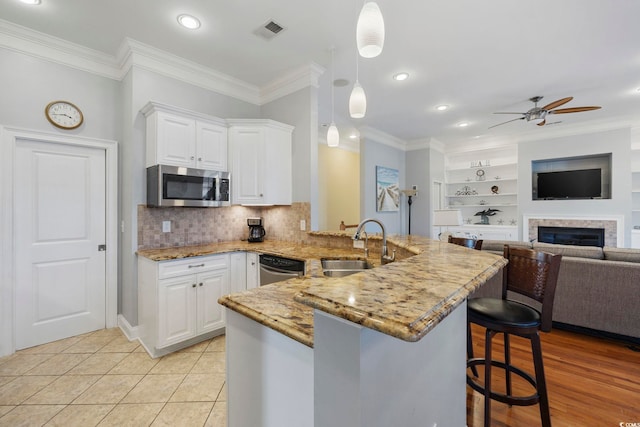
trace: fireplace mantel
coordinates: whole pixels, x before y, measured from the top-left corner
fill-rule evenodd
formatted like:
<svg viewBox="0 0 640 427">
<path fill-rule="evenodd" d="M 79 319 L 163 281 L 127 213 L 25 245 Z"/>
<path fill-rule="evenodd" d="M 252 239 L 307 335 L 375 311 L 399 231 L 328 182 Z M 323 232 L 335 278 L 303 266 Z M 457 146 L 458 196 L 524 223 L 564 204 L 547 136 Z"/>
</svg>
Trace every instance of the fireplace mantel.
<svg viewBox="0 0 640 427">
<path fill-rule="evenodd" d="M 533 241 L 538 237 L 537 228 L 540 226 L 576 227 L 590 228 L 603 228 L 605 231 L 605 246 L 616 247 L 624 247 L 624 216 L 609 215 L 579 216 L 574 215 L 540 214 L 525 214 L 523 217 L 523 240 Z"/>
</svg>

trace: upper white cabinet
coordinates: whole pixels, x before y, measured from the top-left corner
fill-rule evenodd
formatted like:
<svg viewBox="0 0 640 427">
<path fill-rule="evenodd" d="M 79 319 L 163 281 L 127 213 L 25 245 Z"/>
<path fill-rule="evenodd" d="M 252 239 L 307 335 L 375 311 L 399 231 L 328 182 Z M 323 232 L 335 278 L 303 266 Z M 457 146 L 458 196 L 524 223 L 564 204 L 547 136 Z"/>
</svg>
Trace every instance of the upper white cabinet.
<svg viewBox="0 0 640 427">
<path fill-rule="evenodd" d="M 269 120 L 234 119 L 229 121 L 229 145 L 232 179 L 232 203 L 247 205 L 290 205 L 292 201 L 292 137 L 293 127 L 288 125 Z"/>
<path fill-rule="evenodd" d="M 150 102 L 141 110 L 146 118 L 146 167 L 159 164 L 214 170 L 227 171 L 227 126 L 225 120 L 158 103 Z"/>
</svg>

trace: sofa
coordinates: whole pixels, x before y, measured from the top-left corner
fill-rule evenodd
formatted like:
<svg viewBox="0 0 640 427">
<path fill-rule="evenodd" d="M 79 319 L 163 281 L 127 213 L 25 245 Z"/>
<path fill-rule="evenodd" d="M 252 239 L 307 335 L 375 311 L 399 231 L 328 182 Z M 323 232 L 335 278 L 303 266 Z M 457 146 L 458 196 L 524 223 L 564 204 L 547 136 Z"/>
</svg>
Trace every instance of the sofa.
<svg viewBox="0 0 640 427">
<path fill-rule="evenodd" d="M 554 326 L 557 327 L 621 339 L 635 343 L 640 343 L 640 250 L 609 247 L 574 246 L 568 245 L 491 240 L 483 240 L 482 250 L 502 254 L 504 245 L 529 248 L 540 251 L 563 255 L 560 268 L 554 303 L 553 316 Z M 502 271 L 470 296 L 470 298 L 484 296 L 501 297 Z"/>
</svg>

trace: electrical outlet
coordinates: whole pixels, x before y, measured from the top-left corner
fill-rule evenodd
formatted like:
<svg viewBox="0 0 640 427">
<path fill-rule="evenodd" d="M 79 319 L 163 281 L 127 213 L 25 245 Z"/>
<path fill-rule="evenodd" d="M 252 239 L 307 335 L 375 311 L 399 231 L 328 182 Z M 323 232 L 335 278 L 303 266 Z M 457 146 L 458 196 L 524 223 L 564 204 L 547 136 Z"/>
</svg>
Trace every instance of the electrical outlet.
<svg viewBox="0 0 640 427">
<path fill-rule="evenodd" d="M 412 185 L 412 189 L 416 191 L 418 190 L 418 186 L 416 185 Z"/>
<path fill-rule="evenodd" d="M 362 240 L 354 240 L 353 243 L 353 247 L 356 248 L 360 249 L 364 249 L 365 242 Z"/>
<path fill-rule="evenodd" d="M 162 232 L 166 233 L 171 232 L 171 221 L 163 221 L 162 224 Z"/>
<path fill-rule="evenodd" d="M 303 218 L 301 221 L 300 219 L 300 231 L 305 231 L 306 229 L 306 222 Z"/>
</svg>

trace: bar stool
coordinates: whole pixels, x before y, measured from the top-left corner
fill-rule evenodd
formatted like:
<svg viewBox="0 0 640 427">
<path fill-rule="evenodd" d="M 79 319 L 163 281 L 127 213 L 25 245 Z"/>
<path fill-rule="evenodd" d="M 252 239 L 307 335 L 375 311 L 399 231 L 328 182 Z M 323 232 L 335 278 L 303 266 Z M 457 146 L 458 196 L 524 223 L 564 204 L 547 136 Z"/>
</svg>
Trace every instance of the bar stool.
<svg viewBox="0 0 640 427">
<path fill-rule="evenodd" d="M 450 235 L 448 238 L 448 243 L 454 244 L 477 250 L 481 250 L 483 240 L 478 240 L 471 238 L 454 237 Z M 467 331 L 467 348 L 468 352 L 467 357 L 469 359 L 473 358 L 472 347 L 472 341 L 471 330 L 468 326 Z M 477 370 L 475 366 L 472 366 L 471 368 L 474 375 L 478 376 Z"/>
<path fill-rule="evenodd" d="M 483 240 L 478 240 L 470 238 L 465 238 L 449 236 L 448 243 L 451 243 L 473 249 L 480 250 L 482 246 Z"/>
<path fill-rule="evenodd" d="M 476 379 L 467 374 L 467 384 L 484 395 L 484 427 L 490 426 L 491 416 L 491 399 L 510 405 L 522 406 L 539 404 L 543 427 L 551 427 L 548 398 L 546 388 L 539 331 L 550 332 L 552 325 L 553 302 L 560 264 L 562 256 L 526 249 L 504 246 L 504 257 L 510 261 L 503 271 L 502 298 L 473 298 L 468 300 L 468 356 L 467 367 L 471 368 Z M 510 359 L 510 344 L 509 335 L 516 335 L 530 340 L 535 371 L 535 379 L 528 373 L 512 365 Z M 474 358 L 470 332 L 471 322 L 486 328 L 485 358 Z M 532 385 L 535 389 L 535 393 L 529 396 L 516 396 L 512 395 L 511 373 L 518 375 Z M 491 369 L 493 365 L 505 370 L 506 379 L 506 394 L 491 391 Z M 493 336 L 499 333 L 504 333 L 504 362 L 492 360 L 491 344 Z M 540 311 L 530 305 L 507 298 L 508 291 L 522 295 L 537 302 L 536 306 L 541 306 Z M 483 365 L 485 374 L 484 384 L 479 381 L 475 367 L 479 365 Z"/>
</svg>

